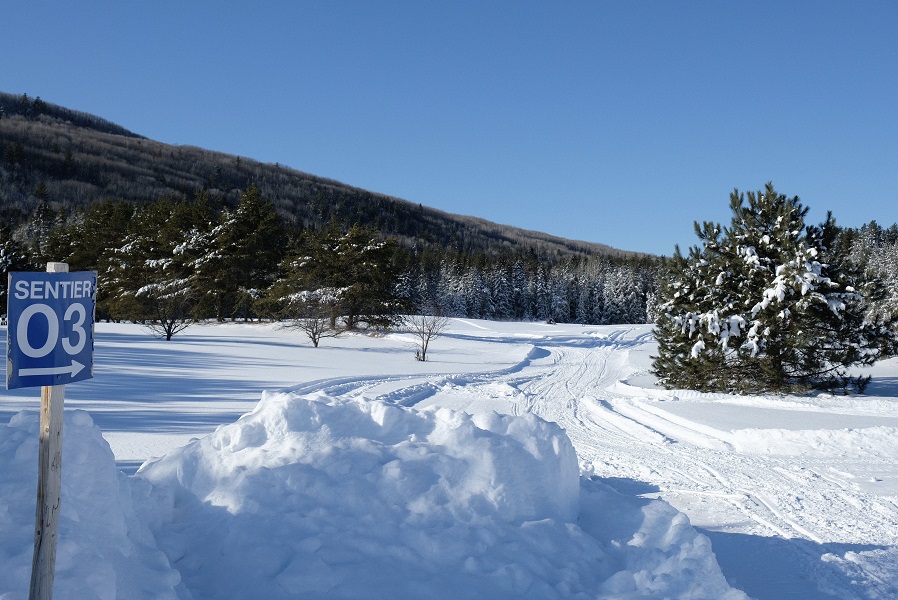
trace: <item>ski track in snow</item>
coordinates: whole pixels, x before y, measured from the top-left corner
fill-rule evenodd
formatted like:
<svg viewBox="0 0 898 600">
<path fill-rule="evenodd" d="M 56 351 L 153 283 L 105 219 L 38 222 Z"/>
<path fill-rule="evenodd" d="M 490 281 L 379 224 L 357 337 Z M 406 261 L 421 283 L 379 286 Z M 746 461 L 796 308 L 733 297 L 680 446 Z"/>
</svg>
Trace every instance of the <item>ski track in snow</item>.
<svg viewBox="0 0 898 600">
<path fill-rule="evenodd" d="M 663 498 L 688 515 L 700 531 L 709 515 L 717 527 L 711 533 L 789 540 L 770 555 L 755 557 L 757 570 L 788 567 L 798 579 L 812 581 L 817 591 L 803 590 L 802 598 L 890 598 L 898 596 L 898 506 L 895 499 L 864 492 L 852 479 L 850 457 L 840 461 L 831 457 L 764 455 L 735 450 L 733 434 L 666 412 L 655 400 L 676 400 L 672 392 L 635 388 L 621 383 L 636 374 L 628 353 L 646 350 L 653 337 L 646 327 L 622 327 L 586 339 L 582 336 L 538 339 L 526 359 L 508 369 L 477 374 L 347 377 L 303 383 L 287 391 L 376 399 L 406 406 L 444 406 L 474 412 L 489 410 L 509 414 L 532 412 L 565 428 L 577 452 L 582 470 L 621 487 L 623 492 Z M 681 392 L 680 398 L 697 397 L 698 392 Z"/>
</svg>

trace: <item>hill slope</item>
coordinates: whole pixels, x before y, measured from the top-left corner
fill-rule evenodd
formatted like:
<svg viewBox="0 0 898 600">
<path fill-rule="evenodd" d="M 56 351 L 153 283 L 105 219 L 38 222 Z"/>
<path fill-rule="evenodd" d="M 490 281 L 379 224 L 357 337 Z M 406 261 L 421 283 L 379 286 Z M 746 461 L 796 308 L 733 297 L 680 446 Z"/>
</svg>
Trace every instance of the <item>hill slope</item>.
<svg viewBox="0 0 898 600">
<path fill-rule="evenodd" d="M 17 96 L 0 92 L 0 218 L 16 222 L 42 203 L 70 209 L 108 198 L 148 203 L 165 196 L 190 196 L 203 189 L 224 203 L 235 205 L 242 189 L 255 184 L 290 223 L 304 227 L 318 227 L 332 219 L 345 224 L 359 223 L 370 225 L 410 246 L 440 245 L 458 250 L 493 253 L 515 249 L 533 249 L 548 256 L 603 255 L 632 258 L 639 255 L 600 244 L 568 240 L 542 233 L 496 224 L 479 218 L 455 215 L 285 167 L 189 146 L 174 146 L 147 139 L 101 118 L 89 114 L 60 107 L 26 95 Z"/>
</svg>

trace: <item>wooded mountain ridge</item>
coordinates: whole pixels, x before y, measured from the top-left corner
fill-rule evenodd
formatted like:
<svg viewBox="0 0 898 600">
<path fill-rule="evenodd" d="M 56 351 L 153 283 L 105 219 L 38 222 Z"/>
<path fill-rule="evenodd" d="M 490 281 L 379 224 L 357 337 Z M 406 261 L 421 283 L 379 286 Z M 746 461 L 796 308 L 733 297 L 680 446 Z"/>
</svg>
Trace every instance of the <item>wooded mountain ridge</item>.
<svg viewBox="0 0 898 600">
<path fill-rule="evenodd" d="M 190 146 L 175 146 L 148 139 L 100 117 L 45 102 L 38 97 L 0 93 L 0 218 L 8 223 L 22 222 L 41 204 L 72 211 L 106 199 L 121 199 L 137 203 L 150 203 L 165 197 L 190 198 L 204 190 L 223 205 L 236 206 L 243 190 L 253 185 L 272 202 L 287 224 L 307 229 L 318 229 L 333 221 L 345 226 L 360 224 L 369 226 L 411 248 L 438 247 L 464 253 L 476 252 L 490 255 L 533 251 L 549 261 L 575 256 L 606 256 L 613 259 L 641 258 L 646 255 L 619 250 L 603 244 L 569 240 L 547 234 L 494 223 L 476 217 L 456 215 L 286 167 Z"/>
</svg>

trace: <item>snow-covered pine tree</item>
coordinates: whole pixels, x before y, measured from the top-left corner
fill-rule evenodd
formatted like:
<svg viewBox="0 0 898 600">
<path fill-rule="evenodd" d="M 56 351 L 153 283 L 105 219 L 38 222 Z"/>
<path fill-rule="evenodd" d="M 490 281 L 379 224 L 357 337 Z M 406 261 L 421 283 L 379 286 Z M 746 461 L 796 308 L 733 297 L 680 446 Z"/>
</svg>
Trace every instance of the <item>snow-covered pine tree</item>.
<svg viewBox="0 0 898 600">
<path fill-rule="evenodd" d="M 641 285 L 634 270 L 626 266 L 610 269 L 606 276 L 603 292 L 605 301 L 604 314 L 605 322 L 610 324 L 633 323 L 641 323 L 646 321 L 645 300 L 641 293 Z"/>
<path fill-rule="evenodd" d="M 594 318 L 596 301 L 595 296 L 595 288 L 586 282 L 581 282 L 578 293 L 575 316 L 576 323 L 581 324 L 588 324 L 592 323 Z"/>
<path fill-rule="evenodd" d="M 522 261 L 519 260 L 514 263 L 512 270 L 512 307 L 514 319 L 529 321 L 533 319 L 532 300 L 530 293 L 530 284 L 526 268 Z"/>
<path fill-rule="evenodd" d="M 534 299 L 534 318 L 541 321 L 545 321 L 551 318 L 551 295 L 548 270 L 546 265 L 540 263 L 537 267 L 535 279 L 532 283 L 532 290 L 531 295 Z"/>
<path fill-rule="evenodd" d="M 0 221 L 0 304 L 5 307 L 7 302 L 7 283 L 8 279 L 7 274 L 12 271 L 25 270 L 30 266 L 27 254 L 20 244 L 13 237 L 10 228 L 5 222 Z"/>
<path fill-rule="evenodd" d="M 564 323 L 572 321 L 572 305 L 576 307 L 576 298 L 571 297 L 572 291 L 575 287 L 576 275 L 570 262 L 557 265 L 550 273 L 550 318 L 555 321 Z"/>
<path fill-rule="evenodd" d="M 342 327 L 351 330 L 361 328 L 387 328 L 398 322 L 400 313 L 410 307 L 406 300 L 396 294 L 396 286 L 400 273 L 393 260 L 396 242 L 393 238 L 382 240 L 374 229 L 355 225 L 344 232 L 336 222 L 331 222 L 327 227 L 319 231 L 306 230 L 296 242 L 290 253 L 281 264 L 281 276 L 269 292 L 270 304 L 291 306 L 288 300 L 304 292 L 306 297 L 327 299 L 324 303 L 331 313 L 329 326 L 336 328 L 338 318 L 342 319 Z M 309 306 L 300 306 L 300 314 Z M 294 318 L 295 312 L 284 316 Z"/>
<path fill-rule="evenodd" d="M 106 307 L 112 317 L 143 323 L 151 332 L 168 340 L 191 325 L 195 318 L 195 262 L 205 250 L 204 238 L 211 214 L 204 203 L 163 199 L 154 203 L 136 208 L 129 222 L 128 231 L 118 247 L 111 250 L 102 263 L 99 274 L 107 294 Z"/>
<path fill-rule="evenodd" d="M 685 257 L 678 246 L 669 262 L 667 271 L 661 278 L 659 294 L 659 317 L 656 322 L 655 337 L 658 344 L 658 355 L 654 357 L 653 370 L 665 387 L 705 390 L 726 389 L 730 384 L 722 347 L 713 343 L 707 344 L 700 328 L 700 316 L 709 307 L 717 304 L 718 298 L 706 284 L 710 273 L 714 270 L 706 256 L 716 256 L 720 254 L 719 225 L 706 222 L 701 228 L 696 222 L 696 232 L 702 243 L 701 247 L 693 246 Z"/>
<path fill-rule="evenodd" d="M 729 201 L 733 214 L 730 227 L 723 230 L 714 223 L 695 224 L 701 246 L 692 247 L 687 258 L 677 248 L 660 293 L 660 313 L 655 333 L 660 347 L 652 368 L 665 386 L 709 391 L 778 392 L 816 388 L 830 389 L 848 386 L 847 367 L 872 363 L 879 355 L 887 331 L 863 320 L 863 287 L 835 262 L 827 263 L 828 243 L 832 243 L 837 232 L 831 219 L 820 228 L 807 228 L 804 221 L 808 211 L 797 199 L 778 194 L 769 182 L 764 190 L 745 196 L 734 190 Z M 854 382 L 862 387 L 863 379 Z"/>
<path fill-rule="evenodd" d="M 508 320 L 514 317 L 514 308 L 513 288 L 508 267 L 501 262 L 494 266 L 489 275 L 489 279 L 491 298 L 492 314 L 490 318 L 497 320 Z"/>
<path fill-rule="evenodd" d="M 898 319 L 898 225 L 893 225 L 886 230 L 873 221 L 861 227 L 852 240 L 848 254 L 850 262 L 863 270 L 867 279 L 878 284 L 877 294 L 867 296 L 867 320 L 893 321 Z"/>
<path fill-rule="evenodd" d="M 437 296 L 443 314 L 452 317 L 467 317 L 465 282 L 460 267 L 456 261 L 445 259 L 441 263 L 440 268 L 439 283 Z"/>
</svg>

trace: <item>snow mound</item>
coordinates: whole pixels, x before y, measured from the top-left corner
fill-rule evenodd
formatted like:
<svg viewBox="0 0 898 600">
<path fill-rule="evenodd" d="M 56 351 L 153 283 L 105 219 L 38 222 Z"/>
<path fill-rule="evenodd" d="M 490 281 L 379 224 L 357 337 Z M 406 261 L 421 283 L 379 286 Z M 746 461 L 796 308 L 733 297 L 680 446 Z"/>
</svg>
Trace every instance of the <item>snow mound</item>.
<svg viewBox="0 0 898 600">
<path fill-rule="evenodd" d="M 745 598 L 725 582 L 706 538 L 694 530 L 684 516 L 663 502 L 622 497 L 600 482 L 580 477 L 574 449 L 562 429 L 535 416 L 470 415 L 445 409 L 417 410 L 364 399 L 338 399 L 322 395 L 266 394 L 252 413 L 143 467 L 134 479 L 149 481 L 153 488 L 140 507 L 159 544 L 194 598 L 452 598 Z"/>
<path fill-rule="evenodd" d="M 118 598 L 157 598 L 161 600 L 177 598 L 175 588 L 180 580 L 179 574 L 170 568 L 167 558 L 159 551 L 149 530 L 135 515 L 128 478 L 116 470 L 113 454 L 89 415 L 82 411 L 70 411 L 64 415 L 61 504 L 54 590 L 55 597 L 83 600 L 114 600 Z M 34 521 L 37 483 L 39 418 L 37 413 L 21 412 L 0 428 L 0 600 L 23 600 L 28 597 L 34 539 Z"/>
<path fill-rule="evenodd" d="M 564 430 L 535 416 L 470 415 L 445 409 L 411 409 L 376 401 L 267 393 L 252 413 L 145 466 L 130 479 L 117 471 L 110 448 L 86 412 L 67 412 L 64 426 L 62 507 L 55 587 L 57 597 L 90 600 L 353 598 L 435 599 L 482 598 L 622 598 L 745 599 L 726 584 L 706 537 L 695 532 L 687 518 L 665 502 L 622 496 L 600 481 L 580 475 L 574 450 Z M 31 562 L 37 463 L 38 414 L 23 412 L 0 429 L 0 600 L 26 599 Z"/>
</svg>

